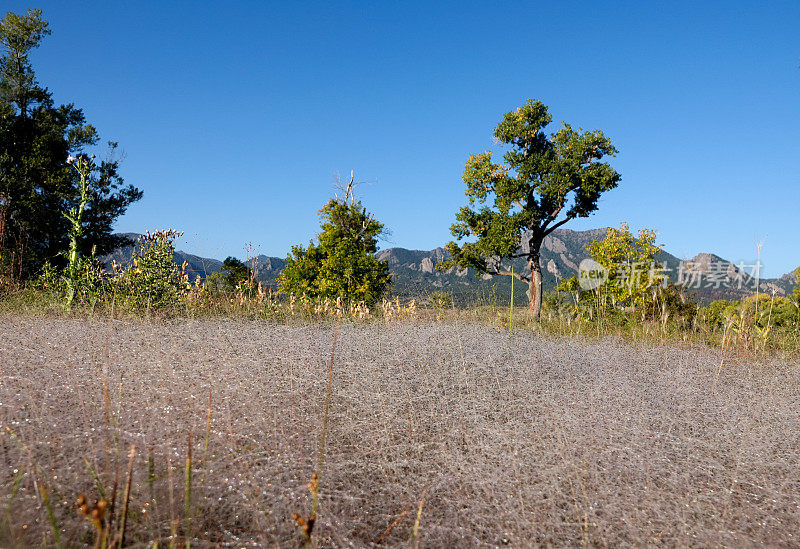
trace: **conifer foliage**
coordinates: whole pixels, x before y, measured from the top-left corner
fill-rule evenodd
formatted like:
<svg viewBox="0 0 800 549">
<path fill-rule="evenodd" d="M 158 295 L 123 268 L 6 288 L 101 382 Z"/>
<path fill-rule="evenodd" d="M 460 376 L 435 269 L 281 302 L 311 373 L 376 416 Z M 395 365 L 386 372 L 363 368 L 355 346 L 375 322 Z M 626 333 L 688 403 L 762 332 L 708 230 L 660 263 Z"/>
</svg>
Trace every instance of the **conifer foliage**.
<svg viewBox="0 0 800 549">
<path fill-rule="evenodd" d="M 280 289 L 285 292 L 316 298 L 340 298 L 358 301 L 374 302 L 382 297 L 389 290 L 391 277 L 387 264 L 375 258 L 378 238 L 384 231 L 384 225 L 375 220 L 352 195 L 353 180 L 352 176 L 344 198 L 331 198 L 319 213 L 322 222 L 316 245 L 312 240 L 306 248 L 300 245 L 292 247 L 279 283 Z"/>
<path fill-rule="evenodd" d="M 6 13 L 0 20 L 0 278 L 28 278 L 36 275 L 40 267 L 47 261 L 63 268 L 72 222 L 62 213 L 74 210 L 82 201 L 85 206 L 81 219 L 80 240 L 77 244 L 79 255 L 104 254 L 127 242 L 112 232 L 114 221 L 125 212 L 128 206 L 142 197 L 141 191 L 131 185 L 125 185 L 119 173 L 119 161 L 114 152 L 118 144 L 109 141 L 109 156 L 93 165 L 87 176 L 88 188 L 82 190 L 79 174 L 68 166 L 68 158 L 80 156 L 100 142 L 97 130 L 86 122 L 83 111 L 72 104 L 56 105 L 49 90 L 38 82 L 29 55 L 50 32 L 48 22 L 42 18 L 42 10 L 28 10 L 27 14 Z"/>
</svg>

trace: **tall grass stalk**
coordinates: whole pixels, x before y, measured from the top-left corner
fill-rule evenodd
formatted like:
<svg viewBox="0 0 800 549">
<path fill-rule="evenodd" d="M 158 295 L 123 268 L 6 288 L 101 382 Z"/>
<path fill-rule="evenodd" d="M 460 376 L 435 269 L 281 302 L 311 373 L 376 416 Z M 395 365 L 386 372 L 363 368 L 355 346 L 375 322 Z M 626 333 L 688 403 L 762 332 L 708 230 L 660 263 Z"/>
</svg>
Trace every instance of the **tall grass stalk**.
<svg viewBox="0 0 800 549">
<path fill-rule="evenodd" d="M 61 540 L 60 529 L 57 523 L 47 489 L 45 486 L 43 479 L 39 478 L 39 486 L 42 502 L 46 510 L 48 518 L 54 538 L 55 546 L 59 549 L 63 546 Z"/>
<path fill-rule="evenodd" d="M 131 485 L 132 479 L 133 465 L 135 454 L 135 445 L 131 445 L 129 453 L 129 461 L 123 499 L 123 506 L 118 543 L 118 549 L 122 549 L 124 545 L 124 539 L 127 523 L 127 519 Z"/>
<path fill-rule="evenodd" d="M 175 517 L 175 510 L 173 473 L 173 469 L 170 455 L 168 453 L 167 458 L 168 493 L 169 499 L 171 533 L 169 547 L 171 549 L 177 546 L 177 538 L 178 534 L 177 529 L 178 521 Z"/>
<path fill-rule="evenodd" d="M 205 485 L 206 472 L 208 469 L 207 463 L 208 455 L 208 450 L 210 434 L 211 418 L 212 396 L 212 389 L 209 387 L 208 400 L 208 404 L 205 437 L 202 461 L 201 461 L 203 469 L 201 480 L 201 486 L 204 487 Z"/>
<path fill-rule="evenodd" d="M 426 490 L 424 490 L 420 500 L 412 532 L 411 540 L 410 538 L 409 543 L 409 547 L 415 548 L 419 546 L 419 541 L 418 541 L 420 521 L 424 503 L 425 499 Z"/>
<path fill-rule="evenodd" d="M 408 514 L 409 508 L 406 508 L 392 523 L 384 532 L 378 540 L 376 541 L 376 545 L 382 543 L 383 541 L 401 520 Z"/>
<path fill-rule="evenodd" d="M 107 499 L 107 496 L 101 480 L 99 476 L 94 468 L 88 460 L 89 459 L 84 458 L 84 462 L 86 465 L 94 481 L 99 494 L 102 499 Z"/>
<path fill-rule="evenodd" d="M 333 369 L 335 358 L 335 352 L 339 331 L 339 324 L 337 323 L 332 344 L 323 416 L 317 467 L 309 484 L 309 488 L 312 493 L 312 505 L 309 517 L 307 521 L 297 520 L 298 524 L 304 529 L 306 536 L 306 547 L 310 548 L 313 532 L 313 527 L 316 521 L 316 517 L 319 500 L 319 481 L 324 461 L 324 456 L 327 433 L 327 429 L 332 388 L 333 374 Z"/>
<path fill-rule="evenodd" d="M 757 259 L 755 268 L 756 272 L 755 294 L 754 313 L 754 325 L 756 325 L 758 321 L 759 302 L 760 280 L 760 252 L 763 245 L 763 240 L 757 244 Z"/>
<path fill-rule="evenodd" d="M 511 267 L 511 295 L 510 300 L 509 323 L 509 332 L 513 331 L 513 320 L 514 298 L 514 275 L 513 264 Z"/>
<path fill-rule="evenodd" d="M 147 460 L 148 472 L 147 482 L 148 486 L 149 498 L 151 503 L 155 503 L 155 498 L 154 483 L 156 478 L 155 473 L 155 461 L 154 452 L 151 446 L 148 456 Z"/>
<path fill-rule="evenodd" d="M 11 509 L 18 493 L 21 482 L 25 475 L 25 466 L 20 466 L 12 484 L 10 493 L 8 497 L 8 502 L 6 506 L 5 518 L 7 526 L 10 528 L 12 524 L 11 515 Z"/>
<path fill-rule="evenodd" d="M 117 459 L 115 470 L 115 475 L 112 490 L 112 494 L 110 504 L 108 508 L 108 519 L 106 527 L 107 536 L 111 535 L 113 523 L 115 515 L 117 491 L 118 487 L 119 473 L 119 464 Z M 105 546 L 105 543 L 101 544 Z"/>
<path fill-rule="evenodd" d="M 184 484 L 184 513 L 186 526 L 185 537 L 186 538 L 185 545 L 186 549 L 190 549 L 192 510 L 192 454 L 191 433 L 188 434 L 188 443 Z"/>
</svg>

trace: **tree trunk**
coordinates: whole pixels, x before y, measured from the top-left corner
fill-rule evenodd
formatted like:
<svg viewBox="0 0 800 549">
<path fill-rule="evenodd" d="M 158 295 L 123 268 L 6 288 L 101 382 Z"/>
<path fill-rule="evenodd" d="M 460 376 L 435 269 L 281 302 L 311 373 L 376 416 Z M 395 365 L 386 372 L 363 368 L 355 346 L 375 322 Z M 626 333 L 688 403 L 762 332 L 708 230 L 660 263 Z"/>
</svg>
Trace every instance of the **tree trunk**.
<svg viewBox="0 0 800 549">
<path fill-rule="evenodd" d="M 529 300 L 529 311 L 537 319 L 540 317 L 542 301 L 542 274 L 538 249 L 534 252 L 532 249 L 528 259 L 528 265 L 531 271 L 528 294 Z"/>
<path fill-rule="evenodd" d="M 5 245 L 6 224 L 8 205 L 10 201 L 6 193 L 0 191 L 0 253 L 1 255 L 5 250 Z M 0 255 L 0 260 L 3 257 Z"/>
</svg>

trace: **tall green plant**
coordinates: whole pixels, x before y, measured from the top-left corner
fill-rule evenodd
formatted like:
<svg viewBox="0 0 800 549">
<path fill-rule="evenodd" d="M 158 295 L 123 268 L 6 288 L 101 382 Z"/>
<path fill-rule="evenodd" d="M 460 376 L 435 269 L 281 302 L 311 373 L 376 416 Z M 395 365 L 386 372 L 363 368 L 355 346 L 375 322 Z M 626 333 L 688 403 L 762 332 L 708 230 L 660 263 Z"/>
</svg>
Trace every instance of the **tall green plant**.
<svg viewBox="0 0 800 549">
<path fill-rule="evenodd" d="M 352 178 L 343 199 L 331 199 L 319 212 L 322 223 L 317 243 L 311 242 L 307 247 L 293 246 L 280 279 L 279 287 L 282 291 L 311 297 L 338 298 L 370 302 L 378 300 L 388 291 L 391 280 L 388 265 L 375 257 L 378 237 L 384 230 L 384 226 L 373 218 L 352 195 Z"/>
<path fill-rule="evenodd" d="M 604 267 L 609 277 L 597 290 L 605 305 L 613 305 L 621 307 L 641 307 L 653 302 L 654 296 L 652 289 L 663 283 L 666 275 L 658 270 L 660 266 L 656 262 L 656 257 L 663 249 L 656 243 L 657 233 L 653 230 L 641 229 L 636 237 L 626 223 L 622 223 L 619 229 L 608 228 L 605 237 L 588 244 L 587 249 L 592 259 Z"/>
<path fill-rule="evenodd" d="M 595 211 L 601 194 L 616 187 L 621 177 L 603 158 L 615 156 L 617 150 L 601 130 L 589 131 L 575 130 L 565 123 L 561 129 L 549 135 L 544 130 L 553 121 L 547 107 L 538 100 L 529 100 L 521 107 L 505 114 L 494 133 L 495 139 L 511 148 L 504 154 L 505 165 L 492 162 L 492 151 L 469 156 L 462 176 L 470 206 L 461 208 L 451 229 L 452 235 L 458 240 L 476 237 L 475 241 L 459 245 L 452 241 L 445 247 L 453 258 L 439 266 L 445 268 L 454 265 L 494 276 L 510 276 L 528 284 L 529 309 L 536 318 L 540 315 L 542 296 L 542 272 L 540 262 L 540 251 L 544 239 L 556 229 L 578 217 L 586 217 Z M 503 259 L 526 258 L 529 273 L 511 271 Z"/>
<path fill-rule="evenodd" d="M 74 298 L 79 267 L 79 243 L 83 235 L 83 218 L 84 210 L 91 200 L 88 177 L 93 165 L 94 154 L 90 159 L 83 155 L 79 155 L 76 159 L 70 155 L 66 161 L 78 172 L 80 179 L 80 198 L 75 206 L 62 214 L 69 222 L 69 240 L 68 263 L 66 271 L 67 292 L 66 299 L 67 306 L 71 307 Z"/>
</svg>

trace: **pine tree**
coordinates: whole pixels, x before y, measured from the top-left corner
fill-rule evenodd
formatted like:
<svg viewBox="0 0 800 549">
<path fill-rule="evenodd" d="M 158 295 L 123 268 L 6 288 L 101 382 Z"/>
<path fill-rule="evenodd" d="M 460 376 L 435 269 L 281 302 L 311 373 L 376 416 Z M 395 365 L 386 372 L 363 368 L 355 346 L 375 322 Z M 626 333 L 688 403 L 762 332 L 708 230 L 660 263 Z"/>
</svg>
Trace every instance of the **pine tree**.
<svg viewBox="0 0 800 549">
<path fill-rule="evenodd" d="M 312 297 L 342 298 L 357 301 L 373 302 L 383 296 L 389 290 L 391 278 L 387 264 L 375 258 L 378 237 L 384 230 L 384 226 L 367 213 L 360 202 L 352 198 L 352 179 L 343 199 L 331 199 L 319 212 L 322 222 L 317 244 L 310 242 L 307 248 L 295 245 L 286 259 L 286 263 L 278 286 L 282 291 Z"/>
<path fill-rule="evenodd" d="M 77 156 L 100 141 L 97 130 L 85 120 L 82 110 L 71 104 L 56 106 L 49 90 L 38 83 L 28 55 L 50 32 L 47 20 L 43 20 L 41 10 L 29 10 L 25 16 L 9 12 L 0 20 L 0 119 L 0 273 L 22 279 L 34 275 L 45 261 L 63 265 L 70 223 L 61 212 L 70 211 L 81 199 L 79 177 L 66 163 L 70 155 Z M 131 185 L 125 185 L 119 173 L 119 162 L 113 154 L 118 144 L 109 141 L 109 156 L 94 167 L 90 176 L 90 198 L 82 219 L 83 227 L 80 249 L 84 255 L 93 250 L 98 254 L 107 253 L 124 242 L 112 234 L 113 222 L 134 202 L 141 198 L 142 192 Z"/>
</svg>

